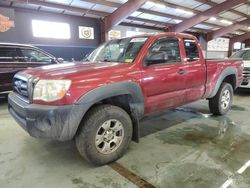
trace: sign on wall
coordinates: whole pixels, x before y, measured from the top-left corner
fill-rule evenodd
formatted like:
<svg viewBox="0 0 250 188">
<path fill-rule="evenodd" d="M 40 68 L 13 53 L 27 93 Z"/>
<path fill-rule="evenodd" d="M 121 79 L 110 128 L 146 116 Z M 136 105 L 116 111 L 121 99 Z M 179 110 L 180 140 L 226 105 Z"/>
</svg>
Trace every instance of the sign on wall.
<svg viewBox="0 0 250 188">
<path fill-rule="evenodd" d="M 213 40 L 212 40 L 208 42 L 207 47 L 207 51 L 221 51 L 221 52 L 225 51 L 225 52 L 229 50 L 229 41 L 231 41 L 227 38 L 218 38 Z"/>
<path fill-rule="evenodd" d="M 10 18 L 1 14 L 0 15 L 0 32 L 5 32 L 12 28 L 13 26 L 14 28 L 14 21 L 10 20 Z"/>
<path fill-rule="evenodd" d="M 109 30 L 108 36 L 109 40 L 118 39 L 122 38 L 121 37 L 121 31 L 117 30 L 111 30 L 110 32 Z"/>
<path fill-rule="evenodd" d="M 92 27 L 79 26 L 79 38 L 82 39 L 94 39 L 94 28 Z"/>
<path fill-rule="evenodd" d="M 13 9 L 5 8 L 0 8 L 0 31 L 1 33 L 9 31 L 10 29 L 15 27 L 14 18 L 14 11 Z"/>
</svg>

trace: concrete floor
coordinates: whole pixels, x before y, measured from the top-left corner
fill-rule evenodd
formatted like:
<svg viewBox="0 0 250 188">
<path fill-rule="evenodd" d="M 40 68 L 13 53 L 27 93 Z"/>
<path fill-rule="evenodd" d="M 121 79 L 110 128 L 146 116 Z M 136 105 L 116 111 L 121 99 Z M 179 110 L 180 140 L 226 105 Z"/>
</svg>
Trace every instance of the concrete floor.
<svg viewBox="0 0 250 188">
<path fill-rule="evenodd" d="M 128 151 L 124 157 L 119 160 L 116 164 L 122 165 L 125 169 L 133 174 L 129 176 L 120 174 L 109 165 L 101 167 L 94 167 L 88 164 L 85 160 L 81 158 L 76 150 L 73 142 L 60 143 L 55 141 L 39 140 L 31 137 L 18 126 L 8 113 L 6 100 L 2 100 L 0 108 L 0 187 L 3 188 L 39 187 L 44 188 L 67 188 L 75 187 L 88 188 L 121 188 L 125 187 L 132 188 L 137 187 L 139 179 L 130 180 L 131 176 L 136 176 L 143 179 L 154 187 L 165 188 L 214 188 L 220 187 L 224 188 L 229 187 L 246 188 L 250 188 L 250 92 L 246 91 L 236 94 L 232 110 L 226 117 L 213 117 L 209 113 L 206 101 L 200 101 L 175 110 L 171 110 L 144 120 L 141 125 L 142 138 L 139 144 L 131 143 Z"/>
</svg>

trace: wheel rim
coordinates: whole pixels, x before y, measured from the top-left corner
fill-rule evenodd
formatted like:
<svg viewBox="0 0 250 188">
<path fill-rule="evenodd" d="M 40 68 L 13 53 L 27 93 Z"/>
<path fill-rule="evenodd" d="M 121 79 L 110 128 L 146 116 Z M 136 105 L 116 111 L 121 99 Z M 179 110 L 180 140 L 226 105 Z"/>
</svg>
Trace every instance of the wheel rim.
<svg viewBox="0 0 250 188">
<path fill-rule="evenodd" d="M 95 141 L 95 145 L 98 151 L 103 154 L 109 154 L 117 150 L 121 144 L 123 140 L 124 136 L 124 128 L 121 122 L 115 119 L 111 119 L 106 121 L 101 125 L 96 134 Z"/>
<path fill-rule="evenodd" d="M 229 90 L 225 90 L 222 95 L 221 102 L 221 106 L 223 110 L 224 108 L 224 110 L 228 108 L 230 104 L 231 98 L 230 91 Z"/>
</svg>

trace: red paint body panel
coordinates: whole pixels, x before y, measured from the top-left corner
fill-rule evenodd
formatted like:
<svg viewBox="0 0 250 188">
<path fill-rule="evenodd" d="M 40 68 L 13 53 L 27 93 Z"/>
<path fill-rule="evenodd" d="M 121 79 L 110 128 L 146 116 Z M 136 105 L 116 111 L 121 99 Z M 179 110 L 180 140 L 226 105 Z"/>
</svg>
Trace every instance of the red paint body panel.
<svg viewBox="0 0 250 188">
<path fill-rule="evenodd" d="M 84 95 L 88 92 L 98 87 L 113 83 L 127 81 L 133 81 L 140 85 L 144 95 L 145 115 L 166 109 L 178 106 L 207 97 L 211 94 L 222 71 L 228 67 L 236 67 L 238 71 L 238 79 L 240 83 L 242 80 L 242 72 L 241 61 L 237 60 L 206 61 L 203 57 L 200 45 L 198 47 L 200 59 L 191 63 L 187 63 L 183 40 L 181 39 L 193 39 L 198 43 L 197 39 L 191 35 L 175 33 L 162 33 L 164 34 L 149 35 L 149 38 L 140 51 L 133 63 L 129 64 L 121 63 L 109 63 L 105 62 L 101 63 L 81 63 L 77 64 L 71 63 L 52 66 L 47 66 L 23 71 L 26 73 L 41 79 L 68 79 L 72 81 L 71 86 L 67 94 L 63 99 L 50 103 L 46 103 L 42 101 L 34 101 L 34 103 L 52 105 L 63 105 L 72 104 L 78 101 L 80 97 Z M 163 64 L 147 66 L 144 66 L 144 59 L 148 52 L 148 48 L 152 45 L 155 40 L 161 37 L 169 37 L 178 37 L 181 54 L 181 62 L 174 64 Z M 178 70 L 185 70 L 185 74 L 179 75 Z"/>
<path fill-rule="evenodd" d="M 240 60 L 236 60 L 228 59 L 226 60 L 219 60 L 221 61 L 215 60 L 208 60 L 206 61 L 207 69 L 207 77 L 206 88 L 206 92 L 203 98 L 205 98 L 209 96 L 213 90 L 215 86 L 216 82 L 224 69 L 228 67 L 235 67 L 237 68 L 238 78 L 238 83 L 236 83 L 236 85 L 238 88 L 241 84 L 243 80 L 243 72 L 242 61 Z"/>
</svg>

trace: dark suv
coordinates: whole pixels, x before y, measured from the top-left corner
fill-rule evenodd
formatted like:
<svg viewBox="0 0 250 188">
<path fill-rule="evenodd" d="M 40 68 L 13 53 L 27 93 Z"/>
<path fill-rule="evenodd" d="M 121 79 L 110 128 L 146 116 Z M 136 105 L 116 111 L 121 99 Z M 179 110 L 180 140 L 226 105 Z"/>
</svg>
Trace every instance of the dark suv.
<svg viewBox="0 0 250 188">
<path fill-rule="evenodd" d="M 6 43 L 0 43 L 0 95 L 3 95 L 9 93 L 12 89 L 12 80 L 14 76 L 17 72 L 28 68 L 52 64 L 56 64 L 60 63 L 61 60 L 55 58 L 55 57 L 48 53 L 36 47 L 29 45 L 18 44 Z"/>
</svg>

